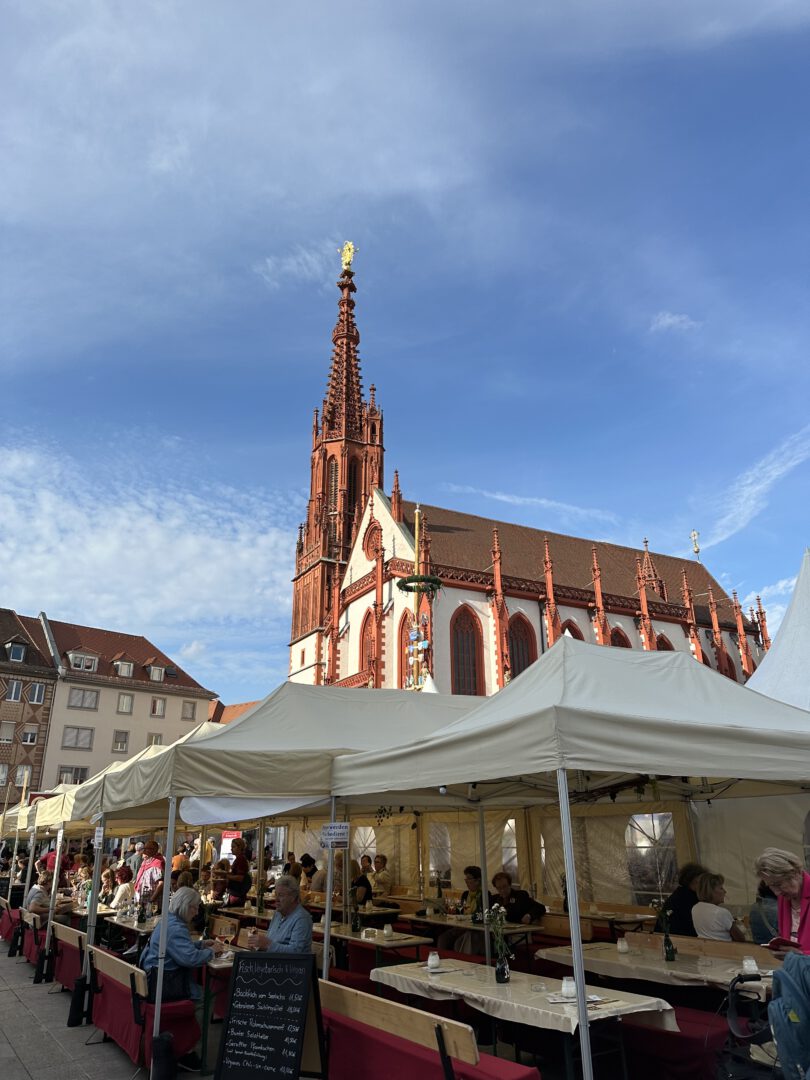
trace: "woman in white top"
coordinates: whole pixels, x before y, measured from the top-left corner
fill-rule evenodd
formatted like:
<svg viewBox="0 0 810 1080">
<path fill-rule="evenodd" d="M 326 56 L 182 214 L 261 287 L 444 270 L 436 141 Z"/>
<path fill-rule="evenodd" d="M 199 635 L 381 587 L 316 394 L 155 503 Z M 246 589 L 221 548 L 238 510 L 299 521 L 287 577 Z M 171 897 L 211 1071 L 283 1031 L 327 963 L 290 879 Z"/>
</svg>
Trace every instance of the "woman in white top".
<svg viewBox="0 0 810 1080">
<path fill-rule="evenodd" d="M 744 934 L 735 923 L 732 913 L 721 906 L 726 896 L 723 876 L 706 873 L 698 877 L 695 889 L 699 900 L 692 909 L 692 918 L 695 931 L 700 938 L 721 941 L 745 941 Z"/>
<path fill-rule="evenodd" d="M 110 905 L 112 909 L 117 910 L 126 906 L 132 899 L 134 894 L 132 882 L 133 874 L 131 868 L 125 865 L 121 867 L 116 871 L 115 878 L 117 883 L 117 887 L 113 898 Z"/>
</svg>

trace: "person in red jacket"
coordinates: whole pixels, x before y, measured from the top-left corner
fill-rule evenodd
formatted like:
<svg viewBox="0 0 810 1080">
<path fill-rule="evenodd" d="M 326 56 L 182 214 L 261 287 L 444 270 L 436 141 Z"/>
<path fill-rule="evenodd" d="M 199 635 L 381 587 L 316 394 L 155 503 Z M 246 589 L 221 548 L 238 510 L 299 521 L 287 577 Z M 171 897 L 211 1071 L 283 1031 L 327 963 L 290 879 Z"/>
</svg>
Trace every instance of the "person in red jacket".
<svg viewBox="0 0 810 1080">
<path fill-rule="evenodd" d="M 795 948 L 804 953 L 810 953 L 810 876 L 798 856 L 793 853 L 776 848 L 766 848 L 755 862 L 755 872 L 777 895 L 779 937 L 785 949 Z"/>
</svg>

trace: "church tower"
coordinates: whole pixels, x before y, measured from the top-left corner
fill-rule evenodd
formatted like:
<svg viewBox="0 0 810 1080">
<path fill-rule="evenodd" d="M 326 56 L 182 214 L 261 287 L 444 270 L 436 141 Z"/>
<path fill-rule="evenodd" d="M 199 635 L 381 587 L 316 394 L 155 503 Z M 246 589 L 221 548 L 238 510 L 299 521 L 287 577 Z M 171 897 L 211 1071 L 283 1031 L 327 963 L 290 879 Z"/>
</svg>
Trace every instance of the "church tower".
<svg viewBox="0 0 810 1080">
<path fill-rule="evenodd" d="M 383 418 L 375 400 L 375 387 L 371 384 L 368 402 L 364 401 L 358 353 L 359 335 L 354 316 L 356 286 L 351 266 L 355 248 L 348 242 L 342 249 L 343 270 L 337 285 L 340 292 L 337 321 L 332 334 L 333 352 L 326 393 L 320 413 L 315 409 L 312 436 L 310 493 L 306 521 L 299 527 L 293 597 L 290 678 L 307 683 L 322 684 L 324 672 L 324 628 L 339 613 L 331 611 L 366 504 L 373 489 L 383 484 Z"/>
</svg>

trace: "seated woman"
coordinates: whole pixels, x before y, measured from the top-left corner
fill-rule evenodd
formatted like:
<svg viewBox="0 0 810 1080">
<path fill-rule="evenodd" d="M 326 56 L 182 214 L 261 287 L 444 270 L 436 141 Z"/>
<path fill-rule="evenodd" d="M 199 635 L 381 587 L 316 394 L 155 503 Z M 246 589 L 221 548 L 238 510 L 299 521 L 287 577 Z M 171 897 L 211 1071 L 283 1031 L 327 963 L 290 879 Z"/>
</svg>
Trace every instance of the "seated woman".
<svg viewBox="0 0 810 1080">
<path fill-rule="evenodd" d="M 223 944 L 214 940 L 192 941 L 189 927 L 198 914 L 201 902 L 199 894 L 192 888 L 182 887 L 172 894 L 169 905 L 163 990 L 163 1000 L 168 1001 L 190 998 L 197 1003 L 198 1023 L 202 1020 L 202 992 L 198 983 L 191 978 L 191 971 L 195 968 L 205 967 L 213 957 L 221 954 L 224 948 Z M 161 927 L 159 921 L 140 957 L 140 965 L 147 973 L 150 1001 L 154 1000 L 157 974 Z M 187 1068 L 200 1068 L 196 1051 L 177 1062 Z"/>
<path fill-rule="evenodd" d="M 127 906 L 133 898 L 134 892 L 132 884 L 133 876 L 132 871 L 129 866 L 123 865 L 115 872 L 115 879 L 117 886 L 110 905 L 114 910 L 118 910 Z"/>
<path fill-rule="evenodd" d="M 218 861 L 215 865 L 212 872 L 212 901 L 224 901 L 230 869 L 230 864 L 227 857 Z"/>
<path fill-rule="evenodd" d="M 99 903 L 106 906 L 111 905 L 113 899 L 116 891 L 116 884 L 112 870 L 108 868 L 102 871 L 100 884 L 99 899 Z"/>
<path fill-rule="evenodd" d="M 466 889 L 461 895 L 459 902 L 465 916 L 483 916 L 484 909 L 489 903 L 485 905 L 482 881 L 482 870 L 479 866 L 471 865 L 464 868 L 464 878 Z M 460 952 L 471 954 L 483 952 L 483 931 L 467 931 L 456 928 L 443 931 L 436 940 L 439 949 L 450 949 Z"/>
<path fill-rule="evenodd" d="M 373 862 L 371 856 L 364 854 L 360 859 L 359 864 L 361 873 L 367 876 L 371 875 L 373 872 Z"/>
<path fill-rule="evenodd" d="M 692 909 L 692 921 L 698 937 L 710 940 L 725 941 L 745 941 L 745 935 L 736 924 L 732 913 L 721 906 L 725 898 L 724 876 L 706 873 L 699 876 L 696 886 L 698 901 Z"/>
<path fill-rule="evenodd" d="M 699 900 L 696 891 L 697 882 L 700 876 L 709 872 L 705 867 L 695 863 L 687 863 L 678 871 L 678 886 L 663 904 L 663 910 L 669 912 L 669 932 L 672 934 L 697 937 L 692 920 L 692 910 Z M 656 926 L 656 931 L 663 932 L 663 924 L 660 919 Z"/>
<path fill-rule="evenodd" d="M 356 859 L 351 859 L 350 864 L 351 887 L 354 892 L 355 899 L 358 906 L 362 905 L 372 899 L 372 887 L 368 878 L 361 870 L 359 863 Z"/>
<path fill-rule="evenodd" d="M 778 936 L 778 900 L 776 895 L 764 880 L 760 880 L 755 903 L 750 907 L 749 918 L 752 940 L 757 944 L 766 945 L 774 938 Z"/>
<path fill-rule="evenodd" d="M 755 862 L 755 873 L 777 894 L 778 923 L 778 936 L 804 953 L 810 953 L 810 877 L 798 856 L 782 849 L 766 848 Z"/>
<path fill-rule="evenodd" d="M 527 891 L 512 888 L 512 877 L 507 871 L 502 871 L 493 875 L 492 884 L 498 894 L 492 897 L 492 901 L 504 907 L 506 911 L 506 921 L 514 923 L 528 924 L 540 920 L 546 912 L 545 906 L 541 903 L 532 899 Z"/>
</svg>

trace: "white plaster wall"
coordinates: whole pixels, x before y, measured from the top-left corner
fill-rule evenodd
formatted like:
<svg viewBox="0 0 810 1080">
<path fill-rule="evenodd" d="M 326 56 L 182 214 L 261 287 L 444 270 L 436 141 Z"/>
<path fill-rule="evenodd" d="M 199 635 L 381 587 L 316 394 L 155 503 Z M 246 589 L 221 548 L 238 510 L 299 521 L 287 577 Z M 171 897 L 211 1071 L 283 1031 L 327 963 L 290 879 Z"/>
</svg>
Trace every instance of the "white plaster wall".
<svg viewBox="0 0 810 1080">
<path fill-rule="evenodd" d="M 412 561 L 414 557 L 412 537 L 404 525 L 395 522 L 391 516 L 389 500 L 381 490 L 375 489 L 373 506 L 374 516 L 381 526 L 385 561 L 395 557 Z M 349 559 L 342 583 L 343 588 L 366 575 L 374 567 L 374 561 L 368 559 L 363 551 L 363 539 L 371 519 L 371 501 L 366 506 L 357 535 L 356 541 Z"/>
<path fill-rule="evenodd" d="M 290 648 L 290 670 L 289 677 L 290 681 L 311 685 L 316 683 L 316 670 L 315 663 L 317 656 L 317 633 L 313 633 L 295 642 Z M 305 655 L 302 663 L 301 658 L 302 651 Z"/>
</svg>

